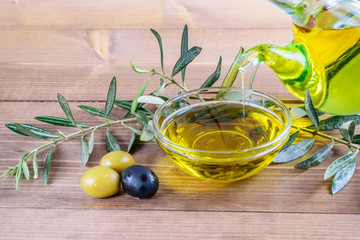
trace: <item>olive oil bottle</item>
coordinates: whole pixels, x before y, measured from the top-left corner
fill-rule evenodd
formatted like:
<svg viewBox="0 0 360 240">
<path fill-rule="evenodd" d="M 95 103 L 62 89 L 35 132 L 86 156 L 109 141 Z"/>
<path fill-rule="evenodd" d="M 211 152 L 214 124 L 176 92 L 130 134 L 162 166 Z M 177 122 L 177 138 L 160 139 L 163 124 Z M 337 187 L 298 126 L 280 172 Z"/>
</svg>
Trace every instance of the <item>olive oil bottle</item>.
<svg viewBox="0 0 360 240">
<path fill-rule="evenodd" d="M 291 15 L 293 22 L 294 41 L 284 47 L 271 44 L 262 44 L 249 49 L 235 60 L 239 70 L 243 72 L 253 65 L 262 62 L 269 66 L 276 74 L 290 93 L 303 101 L 308 88 L 315 106 L 319 109 L 330 114 L 341 115 L 346 115 L 360 113 L 360 2 L 356 0 L 331 0 L 317 1 L 307 0 L 301 1 L 297 4 L 289 0 L 270 0 L 274 5 L 281 10 Z"/>
</svg>

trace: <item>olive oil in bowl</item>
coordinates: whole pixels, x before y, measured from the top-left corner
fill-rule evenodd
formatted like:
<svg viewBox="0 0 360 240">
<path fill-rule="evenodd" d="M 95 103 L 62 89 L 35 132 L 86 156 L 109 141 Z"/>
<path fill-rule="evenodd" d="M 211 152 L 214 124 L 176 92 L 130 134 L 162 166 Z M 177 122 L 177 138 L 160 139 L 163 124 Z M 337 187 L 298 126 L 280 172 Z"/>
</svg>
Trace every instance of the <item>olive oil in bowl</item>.
<svg viewBox="0 0 360 240">
<path fill-rule="evenodd" d="M 221 99 L 213 100 L 212 95 L 212 90 L 206 90 L 199 99 L 192 99 L 185 96 L 162 106 L 155 115 L 155 119 L 158 123 L 156 129 L 157 140 L 161 148 L 173 158 L 174 162 L 184 170 L 192 175 L 208 180 L 228 182 L 246 178 L 258 172 L 270 163 L 287 139 L 289 129 L 288 116 L 278 105 L 271 101 L 262 99 L 254 93 L 250 99 L 237 101 Z M 166 117 L 162 116 L 158 118 L 160 112 L 167 112 Z M 242 91 L 238 89 L 230 91 Z M 177 109 L 172 108 L 177 105 Z"/>
</svg>

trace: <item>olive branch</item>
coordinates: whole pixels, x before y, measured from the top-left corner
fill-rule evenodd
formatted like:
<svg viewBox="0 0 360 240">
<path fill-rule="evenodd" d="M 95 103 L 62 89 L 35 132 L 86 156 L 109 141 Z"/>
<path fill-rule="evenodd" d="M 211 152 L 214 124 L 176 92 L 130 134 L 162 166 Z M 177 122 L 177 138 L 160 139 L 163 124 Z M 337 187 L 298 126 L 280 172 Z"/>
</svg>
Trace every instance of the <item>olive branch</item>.
<svg viewBox="0 0 360 240">
<path fill-rule="evenodd" d="M 154 70 L 147 70 L 135 67 L 130 61 L 131 69 L 140 74 L 148 74 L 149 76 L 137 93 L 132 101 L 116 100 L 117 82 L 115 76 L 110 83 L 104 110 L 84 105 L 77 106 L 82 110 L 90 114 L 104 119 L 104 123 L 94 126 L 89 126 L 84 123 L 75 120 L 71 109 L 64 96 L 58 93 L 58 101 L 67 118 L 52 116 L 38 116 L 34 118 L 42 122 L 58 126 L 76 128 L 76 132 L 66 135 L 59 129 L 57 134 L 29 124 L 13 122 L 4 125 L 17 134 L 48 140 L 46 143 L 24 154 L 16 166 L 11 167 L 0 177 L 16 175 L 16 188 L 18 188 L 21 177 L 30 180 L 30 173 L 27 161 L 32 157 L 32 164 L 34 172 L 33 178 L 37 179 L 39 174 L 37 154 L 40 150 L 50 148 L 46 158 L 42 173 L 43 181 L 47 185 L 54 150 L 58 143 L 65 142 L 74 137 L 80 137 L 80 155 L 82 165 L 86 165 L 93 150 L 96 130 L 106 129 L 105 141 L 108 152 L 122 149 L 115 137 L 110 133 L 110 128 L 115 125 L 120 125 L 131 131 L 132 135 L 127 148 L 128 153 L 139 135 L 140 141 L 155 141 L 153 125 L 153 112 L 143 106 L 146 104 L 151 105 L 160 105 L 169 99 L 162 94 L 169 85 L 176 85 L 182 93 L 188 91 L 185 84 L 185 75 L 187 66 L 199 55 L 202 49 L 196 46 L 188 49 L 188 28 L 185 24 L 181 40 L 180 57 L 174 65 L 171 75 L 166 74 L 164 68 L 164 57 L 162 39 L 159 33 L 153 29 L 150 29 L 159 44 L 160 54 L 161 72 Z M 327 158 L 336 141 L 350 148 L 347 154 L 335 160 L 327 169 L 324 175 L 324 180 L 333 177 L 332 184 L 332 193 L 334 194 L 341 190 L 350 180 L 354 173 L 356 166 L 356 156 L 360 148 L 360 135 L 355 135 L 355 125 L 360 123 L 360 116 L 356 115 L 344 116 L 333 116 L 320 121 L 318 117 L 323 114 L 315 108 L 307 90 L 305 98 L 305 105 L 291 108 L 291 113 L 294 119 L 307 117 L 313 122 L 312 126 L 305 127 L 292 125 L 297 131 L 290 136 L 288 141 L 272 162 L 277 163 L 283 163 L 293 161 L 302 157 L 313 148 L 316 136 L 328 139 L 332 142 L 328 145 L 316 151 L 313 155 L 298 163 L 293 167 L 307 169 L 322 162 Z M 210 87 L 220 79 L 222 60 L 220 55 L 216 69 L 204 82 L 200 88 Z M 232 86 L 238 73 L 237 67 L 233 63 L 223 81 L 221 86 Z M 148 95 L 144 94 L 151 79 L 155 76 L 159 77 L 160 87 Z M 119 120 L 111 114 L 115 106 L 128 112 Z M 306 132 L 312 134 L 313 138 L 294 143 L 300 132 Z M 326 134 L 322 131 L 332 130 L 337 128 L 344 138 L 340 139 Z M 257 66 L 250 80 L 250 88 L 256 74 Z M 181 82 L 177 81 L 174 77 L 181 72 Z M 127 123 L 136 123 L 134 128 Z M 244 51 L 241 47 L 238 56 Z M 88 134 L 88 140 L 85 139 Z"/>
</svg>

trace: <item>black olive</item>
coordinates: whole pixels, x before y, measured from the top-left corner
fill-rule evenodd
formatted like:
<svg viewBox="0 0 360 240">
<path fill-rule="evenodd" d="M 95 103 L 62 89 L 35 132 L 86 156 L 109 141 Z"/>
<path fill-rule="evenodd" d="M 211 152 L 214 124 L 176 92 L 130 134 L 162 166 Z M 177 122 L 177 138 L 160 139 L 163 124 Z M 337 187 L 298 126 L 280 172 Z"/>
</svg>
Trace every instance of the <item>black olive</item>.
<svg viewBox="0 0 360 240">
<path fill-rule="evenodd" d="M 149 198 L 154 195 L 157 191 L 159 186 L 159 182 L 157 177 L 154 172 L 153 172 L 148 168 L 144 166 L 140 165 L 133 165 L 126 168 L 122 173 L 122 187 L 125 192 L 134 197 L 139 198 Z"/>
</svg>

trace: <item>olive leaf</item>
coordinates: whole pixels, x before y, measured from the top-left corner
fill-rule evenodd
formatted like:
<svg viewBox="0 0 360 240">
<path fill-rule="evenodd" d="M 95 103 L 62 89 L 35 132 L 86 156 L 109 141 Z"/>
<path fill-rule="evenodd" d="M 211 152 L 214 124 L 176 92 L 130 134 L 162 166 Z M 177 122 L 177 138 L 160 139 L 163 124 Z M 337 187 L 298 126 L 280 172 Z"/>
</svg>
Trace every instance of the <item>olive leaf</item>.
<svg viewBox="0 0 360 240">
<path fill-rule="evenodd" d="M 116 83 L 116 79 L 114 76 L 110 84 L 107 96 L 107 98 L 105 106 L 105 116 L 108 117 L 113 108 L 115 99 L 116 97 L 116 89 L 117 91 Z"/>
<path fill-rule="evenodd" d="M 145 127 L 143 127 L 140 135 L 140 141 L 155 141 L 155 136 L 153 127 L 153 123 L 151 119 L 148 123 L 149 124 Z"/>
<path fill-rule="evenodd" d="M 76 126 L 76 123 L 73 116 L 69 105 L 67 101 L 64 97 L 64 96 L 59 93 L 57 95 L 58 101 L 65 114 L 69 120 L 70 120 L 72 124 Z"/>
<path fill-rule="evenodd" d="M 60 136 L 51 132 L 48 131 L 41 128 L 36 127 L 31 125 L 18 123 L 9 123 L 5 124 L 6 127 L 16 133 L 26 136 L 31 136 L 39 138 L 48 139 L 59 138 Z"/>
<path fill-rule="evenodd" d="M 319 129 L 319 119 L 315 108 L 312 101 L 311 97 L 309 93 L 309 89 L 307 89 L 305 95 L 305 107 L 306 113 L 307 113 L 309 118 L 314 125 L 316 129 Z"/>
<path fill-rule="evenodd" d="M 312 147 L 314 143 L 315 139 L 316 138 L 310 138 L 312 139 L 307 139 L 290 146 L 286 148 L 281 150 L 276 156 L 273 161 L 275 163 L 284 163 L 292 161 L 301 157 L 305 155 Z"/>
<path fill-rule="evenodd" d="M 28 153 L 23 154 L 23 155 L 20 161 L 19 162 L 16 173 L 16 188 L 18 188 L 21 176 L 22 175 L 23 163 L 30 157 L 31 153 L 28 152 Z"/>
<path fill-rule="evenodd" d="M 173 77 L 185 67 L 196 58 L 196 56 L 200 54 L 201 50 L 201 48 L 196 46 L 194 46 L 180 57 L 175 64 L 173 69 L 171 77 Z"/>
<path fill-rule="evenodd" d="M 358 135 L 354 135 L 352 141 L 352 143 L 356 144 L 360 144 L 360 134 L 356 134 Z"/>
<path fill-rule="evenodd" d="M 188 28 L 187 24 L 185 24 L 182 35 L 181 44 L 181 56 L 185 54 L 188 50 Z M 185 75 L 186 67 L 184 67 L 181 71 L 182 81 L 183 85 L 185 82 Z"/>
<path fill-rule="evenodd" d="M 357 153 L 358 152 L 349 152 L 349 153 L 341 157 L 340 157 L 331 163 L 325 172 L 324 176 L 324 180 L 331 178 L 333 176 L 342 169 L 348 165 L 355 160 Z"/>
<path fill-rule="evenodd" d="M 164 62 L 163 58 L 164 60 L 163 53 L 163 46 L 161 37 L 159 33 L 153 29 L 150 29 L 153 34 L 156 38 L 158 42 L 160 50 L 161 60 L 161 67 L 164 74 Z"/>
<path fill-rule="evenodd" d="M 332 194 L 336 194 L 338 192 L 344 187 L 345 187 L 352 177 L 355 171 L 356 167 L 356 161 L 355 159 L 345 167 L 335 174 L 335 175 L 332 181 L 332 186 L 331 188 Z"/>
<path fill-rule="evenodd" d="M 150 104 L 159 105 L 163 104 L 165 102 L 162 98 L 155 96 L 148 95 L 146 96 L 141 96 L 138 98 L 138 102 L 141 103 L 146 103 Z"/>
<path fill-rule="evenodd" d="M 305 169 L 307 169 L 313 166 L 321 163 L 327 158 L 331 151 L 334 145 L 334 142 L 331 142 L 330 144 L 324 147 L 317 151 L 310 157 L 300 162 L 294 166 L 294 168 Z"/>
<path fill-rule="evenodd" d="M 125 127 L 134 133 L 138 135 L 141 135 L 141 131 L 139 130 L 124 124 Z"/>
<path fill-rule="evenodd" d="M 53 153 L 55 146 L 52 146 L 48 153 L 43 170 L 43 180 L 46 185 L 48 182 L 49 175 L 50 171 L 51 162 Z"/>
<path fill-rule="evenodd" d="M 95 128 L 91 133 L 88 143 L 88 150 L 89 154 L 91 154 L 93 150 L 94 146 L 95 134 Z"/>
<path fill-rule="evenodd" d="M 81 144 L 81 162 L 84 167 L 87 163 L 89 159 L 89 148 L 88 144 L 84 138 L 84 136 L 82 136 L 80 140 Z"/>
<path fill-rule="evenodd" d="M 37 155 L 37 151 L 35 151 L 33 157 L 33 165 L 34 175 L 34 179 L 37 179 L 38 177 L 38 168 Z"/>
<path fill-rule="evenodd" d="M 69 127 L 78 127 L 87 128 L 90 127 L 85 124 L 77 121 L 75 121 L 76 125 L 73 125 L 71 121 L 68 119 L 59 117 L 51 116 L 38 116 L 33 119 L 35 119 L 42 122 L 48 123 L 54 125 Z"/>
<path fill-rule="evenodd" d="M 301 108 L 293 107 L 290 109 L 291 117 L 292 115 L 292 120 L 294 121 L 307 115 L 306 111 L 302 110 Z"/>
<path fill-rule="evenodd" d="M 321 116 L 325 114 L 326 113 L 319 110 L 316 108 L 315 109 L 318 116 Z M 301 109 L 305 111 L 305 105 L 297 105 L 299 106 L 294 106 Z M 309 117 L 307 115 L 303 117 Z"/>
<path fill-rule="evenodd" d="M 206 80 L 202 85 L 200 88 L 202 88 L 211 87 L 220 77 L 221 71 L 222 57 L 220 56 L 218 64 L 216 69 L 215 72 L 212 73 Z"/>
<path fill-rule="evenodd" d="M 0 176 L 0 177 L 4 177 L 17 170 L 17 166 L 13 167 L 9 167 L 7 171 Z"/>
<path fill-rule="evenodd" d="M 147 80 L 140 89 L 135 96 L 135 98 L 133 100 L 131 107 L 131 113 L 134 114 L 137 109 L 138 104 L 138 100 L 140 96 L 142 96 L 145 91 L 145 90 L 149 83 L 150 79 L 149 77 Z"/>
<path fill-rule="evenodd" d="M 131 115 L 131 110 L 132 102 L 130 102 L 122 100 L 115 100 L 115 105 L 119 107 L 128 111 L 130 112 L 123 117 L 126 118 Z M 145 104 L 141 103 L 139 104 L 138 104 L 136 112 L 137 111 L 142 111 L 146 113 L 148 115 L 152 115 L 153 113 L 149 110 L 145 108 L 141 107 Z"/>
<path fill-rule="evenodd" d="M 288 147 L 295 141 L 298 136 L 300 132 L 301 131 L 296 131 L 296 132 L 291 135 L 290 135 L 288 140 L 285 144 L 282 149 L 284 149 Z"/>
<path fill-rule="evenodd" d="M 243 52 L 244 54 L 244 48 L 240 47 L 239 51 L 238 52 L 236 58 L 235 56 L 235 60 L 232 64 L 223 81 L 221 86 L 226 87 L 231 87 L 233 84 L 236 78 L 239 71 L 238 64 L 237 66 L 236 60 Z M 221 90 L 218 95 L 218 96 L 221 95 Z"/>
<path fill-rule="evenodd" d="M 88 113 L 93 115 L 101 117 L 106 118 L 113 120 L 118 120 L 115 117 L 109 114 L 110 115 L 105 115 L 107 114 L 103 111 L 96 108 L 90 106 L 80 105 L 78 107 Z"/>
<path fill-rule="evenodd" d="M 152 94 L 152 95 L 157 96 L 158 96 L 162 95 L 164 91 L 166 86 L 165 82 L 161 77 L 160 79 L 160 88 L 156 89 Z"/>
<path fill-rule="evenodd" d="M 25 179 L 30 180 L 30 175 L 28 166 L 26 161 L 23 161 L 22 166 L 22 168 Z"/>
<path fill-rule="evenodd" d="M 136 133 L 134 132 L 132 132 L 132 135 L 128 145 L 127 152 L 131 152 L 130 151 L 136 139 Z M 137 129 L 137 124 L 136 127 Z"/>
<path fill-rule="evenodd" d="M 253 94 L 253 90 L 251 89 L 245 89 L 244 94 L 243 91 L 239 91 L 225 92 L 222 94 L 223 99 L 225 100 L 242 101 L 243 99 L 247 99 L 249 97 Z"/>
<path fill-rule="evenodd" d="M 339 129 L 343 123 L 345 123 L 349 121 L 354 121 L 356 125 L 360 123 L 360 116 L 358 115 L 348 115 L 344 116 L 332 116 L 328 118 L 319 121 L 319 130 L 324 130 L 322 131 L 330 130 Z M 315 129 L 317 128 L 313 125 L 306 127 L 309 129 Z"/>
<path fill-rule="evenodd" d="M 149 73 L 149 71 L 147 70 L 141 69 L 134 66 L 132 62 L 130 62 L 130 65 L 133 70 L 138 73 Z"/>
<path fill-rule="evenodd" d="M 356 126 L 354 121 L 350 121 L 341 125 L 339 130 L 341 134 L 348 142 L 352 142 L 354 135 Z"/>
<path fill-rule="evenodd" d="M 106 132 L 106 144 L 107 150 L 108 152 L 117 151 L 121 151 L 121 148 L 119 144 L 115 138 L 110 132 L 108 129 Z"/>
<path fill-rule="evenodd" d="M 149 126 L 148 125 L 149 120 L 146 114 L 142 112 L 137 112 L 136 111 L 135 116 L 139 123 L 145 127 Z"/>
</svg>

